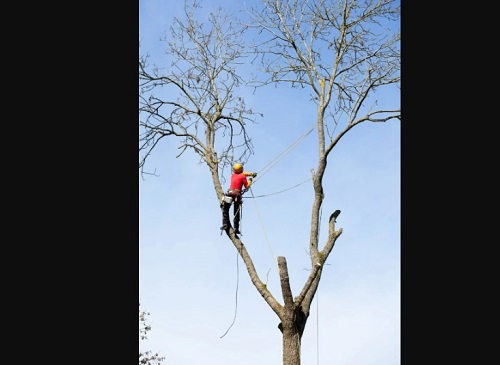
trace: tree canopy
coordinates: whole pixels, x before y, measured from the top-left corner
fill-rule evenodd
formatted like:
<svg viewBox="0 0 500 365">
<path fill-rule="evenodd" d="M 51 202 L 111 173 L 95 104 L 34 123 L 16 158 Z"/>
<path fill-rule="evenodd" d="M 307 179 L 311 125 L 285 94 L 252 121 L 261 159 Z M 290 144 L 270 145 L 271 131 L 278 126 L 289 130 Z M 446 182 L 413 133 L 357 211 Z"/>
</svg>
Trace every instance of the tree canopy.
<svg viewBox="0 0 500 365">
<path fill-rule="evenodd" d="M 323 268 L 343 230 L 335 225 L 339 211 L 328 212 L 326 226 L 329 234 L 320 242 L 321 216 L 327 187 L 324 180 L 331 153 L 343 137 L 356 126 L 365 123 L 381 123 L 400 120 L 399 100 L 378 99 L 379 91 L 386 88 L 400 88 L 400 35 L 397 27 L 400 11 L 399 3 L 391 0 L 379 1 L 304 1 L 300 0 L 280 1 L 263 0 L 260 7 L 247 9 L 248 17 L 240 21 L 220 8 L 210 14 L 206 23 L 200 21 L 196 12 L 203 7 L 195 1 L 186 5 L 183 19 L 176 18 L 167 39 L 170 64 L 162 67 L 148 65 L 148 57 L 143 55 L 139 60 L 140 100 L 139 114 L 140 170 L 144 175 L 147 159 L 165 138 L 178 140 L 179 157 L 187 151 L 193 152 L 210 173 L 216 199 L 220 200 L 224 193 L 223 170 L 237 161 L 246 161 L 253 152 L 252 138 L 247 131 L 248 124 L 263 116 L 245 102 L 245 88 L 257 93 L 264 88 L 285 85 L 301 90 L 308 90 L 309 96 L 303 103 L 314 103 L 317 112 L 306 122 L 313 123 L 317 138 L 317 161 L 311 175 L 314 197 L 311 208 L 308 255 L 310 260 L 310 272 L 299 293 L 293 296 L 286 257 L 280 255 L 277 260 L 280 281 L 281 299 L 269 289 L 241 237 L 230 228 L 226 236 L 242 258 L 253 286 L 278 318 L 283 338 L 283 365 L 301 365 L 301 340 L 310 312 L 311 305 L 319 286 Z M 247 64 L 254 64 L 256 72 L 250 75 L 240 70 Z"/>
</svg>

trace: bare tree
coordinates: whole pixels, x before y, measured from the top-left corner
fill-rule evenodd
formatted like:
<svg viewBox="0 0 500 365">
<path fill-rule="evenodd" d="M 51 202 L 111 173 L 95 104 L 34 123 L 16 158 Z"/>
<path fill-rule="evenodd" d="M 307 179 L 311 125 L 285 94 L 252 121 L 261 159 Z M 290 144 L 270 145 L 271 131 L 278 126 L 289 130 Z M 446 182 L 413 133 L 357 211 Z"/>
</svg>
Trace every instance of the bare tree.
<svg viewBox="0 0 500 365">
<path fill-rule="evenodd" d="M 140 59 L 139 71 L 141 84 L 140 114 L 148 117 L 139 123 L 142 130 L 140 152 L 144 152 L 140 164 L 141 170 L 148 155 L 164 136 L 175 136 L 181 139 L 180 154 L 191 147 L 210 170 L 218 200 L 223 194 L 219 174 L 232 160 L 236 148 L 243 148 L 242 158 L 252 152 L 250 138 L 246 135 L 245 124 L 254 113 L 246 108 L 242 99 L 232 96 L 242 81 L 235 68 L 247 51 L 237 39 L 245 30 L 255 27 L 261 41 L 248 49 L 269 77 L 259 81 L 249 80 L 256 89 L 278 83 L 288 83 L 293 87 L 310 88 L 312 101 L 317 105 L 316 126 L 318 141 L 318 162 L 312 176 L 315 197 L 312 205 L 309 250 L 311 271 L 300 293 L 294 297 L 291 289 L 286 257 L 277 257 L 283 303 L 277 300 L 261 279 L 244 244 L 231 228 L 226 234 L 241 256 L 253 285 L 279 318 L 279 327 L 283 336 L 283 365 L 301 365 L 301 340 L 310 312 L 311 305 L 318 288 L 323 268 L 337 240 L 343 231 L 335 228 L 335 219 L 339 211 L 331 213 L 328 223 L 329 232 L 325 242 L 319 243 L 320 213 L 324 198 L 323 179 L 330 153 L 344 135 L 355 126 L 365 122 L 384 122 L 400 119 L 399 100 L 377 100 L 377 92 L 382 88 L 399 87 L 400 73 L 399 29 L 393 25 L 399 20 L 400 9 L 398 1 L 389 0 L 371 1 L 294 0 L 286 1 L 263 0 L 263 8 L 250 9 L 251 22 L 241 29 L 239 24 L 223 22 L 220 14 L 210 17 L 211 28 L 207 30 L 195 23 L 193 12 L 186 11 L 187 23 L 176 21 L 177 28 L 172 29 L 172 36 L 178 41 L 177 46 L 171 45 L 170 52 L 175 58 L 168 74 L 161 76 L 157 68 L 151 73 L 147 72 L 146 59 Z M 180 98 L 176 101 L 163 101 L 152 93 L 163 86 L 173 86 Z M 225 145 L 216 145 L 216 136 L 222 136 Z"/>
<path fill-rule="evenodd" d="M 312 206 L 309 251 L 312 270 L 300 294 L 294 298 L 290 289 L 287 266 L 285 257 L 278 257 L 282 291 L 284 305 L 279 304 L 262 286 L 253 270 L 250 260 L 245 260 L 255 286 L 281 320 L 279 328 L 283 333 L 283 365 L 299 365 L 301 338 L 309 315 L 312 302 L 320 281 L 322 268 L 333 248 L 337 239 L 342 233 L 342 229 L 335 230 L 335 212 L 330 216 L 328 238 L 319 246 L 320 213 L 324 198 L 323 181 L 329 154 L 345 134 L 355 126 L 365 122 L 384 122 L 395 119 L 400 120 L 399 99 L 392 105 L 379 105 L 375 94 L 381 87 L 399 87 L 400 77 L 400 30 L 394 30 L 394 22 L 399 20 L 400 9 L 398 0 L 349 0 L 335 1 L 327 0 L 305 1 L 300 0 L 280 1 L 264 0 L 265 10 L 251 9 L 253 27 L 266 36 L 264 41 L 254 48 L 269 77 L 266 81 L 259 83 L 257 87 L 273 83 L 290 83 L 292 87 L 310 87 L 313 102 L 317 105 L 316 125 L 319 149 L 317 166 L 312 176 L 315 198 Z"/>
<path fill-rule="evenodd" d="M 243 35 L 246 28 L 238 25 L 234 16 L 225 14 L 220 8 L 208 16 L 209 26 L 196 22 L 195 12 L 202 7 L 194 0 L 191 5 L 185 4 L 185 22 L 176 18 L 168 36 L 164 40 L 168 45 L 168 53 L 171 57 L 171 65 L 165 70 L 154 67 L 150 71 L 148 65 L 148 56 L 141 56 L 139 60 L 140 100 L 139 114 L 146 117 L 138 122 L 141 130 L 139 150 L 141 154 L 139 166 L 143 174 L 150 174 L 145 168 L 147 157 L 164 137 L 174 136 L 181 140 L 178 157 L 191 148 L 210 169 L 217 197 L 223 195 L 218 170 L 232 164 L 234 160 L 246 161 L 253 152 L 252 142 L 246 131 L 245 124 L 255 122 L 251 119 L 256 113 L 246 107 L 244 98 L 237 96 L 238 89 L 244 85 L 244 81 L 236 72 L 237 67 L 244 62 L 246 55 L 244 50 Z M 218 135 L 224 139 L 218 153 Z M 162 89 L 168 89 L 172 93 L 162 97 Z"/>
</svg>

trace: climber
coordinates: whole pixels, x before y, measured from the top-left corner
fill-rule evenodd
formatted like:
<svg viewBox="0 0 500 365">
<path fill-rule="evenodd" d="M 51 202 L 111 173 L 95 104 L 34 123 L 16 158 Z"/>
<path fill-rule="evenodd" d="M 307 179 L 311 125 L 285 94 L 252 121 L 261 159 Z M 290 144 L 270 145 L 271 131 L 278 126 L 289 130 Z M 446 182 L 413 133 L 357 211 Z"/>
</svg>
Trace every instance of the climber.
<svg viewBox="0 0 500 365">
<path fill-rule="evenodd" d="M 257 173 L 243 171 L 243 166 L 240 162 L 233 165 L 233 173 L 231 177 L 230 187 L 221 202 L 222 216 L 222 226 L 220 229 L 227 232 L 231 226 L 229 216 L 229 212 L 231 204 L 234 203 L 234 215 L 233 220 L 235 233 L 240 234 L 239 228 L 240 218 L 241 217 L 240 212 L 242 201 L 243 186 L 247 191 L 253 182 L 252 178 L 257 176 Z M 249 178 L 247 181 L 247 175 Z"/>
</svg>

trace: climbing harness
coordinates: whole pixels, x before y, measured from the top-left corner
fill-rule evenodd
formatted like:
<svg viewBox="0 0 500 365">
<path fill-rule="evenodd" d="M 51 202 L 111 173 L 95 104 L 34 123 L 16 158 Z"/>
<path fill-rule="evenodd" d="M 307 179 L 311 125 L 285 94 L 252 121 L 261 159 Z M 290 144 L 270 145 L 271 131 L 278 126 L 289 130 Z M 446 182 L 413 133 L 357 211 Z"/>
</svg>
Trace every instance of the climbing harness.
<svg viewBox="0 0 500 365">
<path fill-rule="evenodd" d="M 312 127 L 284 150 L 284 151 L 279 154 L 261 170 L 258 174 L 259 177 L 254 176 L 255 178 L 253 182 L 255 182 L 266 173 L 275 165 L 289 153 L 294 148 L 301 142 L 315 129 L 316 123 L 314 123 Z M 243 193 L 250 189 L 245 189 L 238 195 L 241 200 L 239 207 L 233 216 L 233 221 L 237 214 L 240 214 L 240 220 L 241 222 L 242 215 Z M 225 193 L 221 200 L 221 206 L 224 210 L 224 204 L 234 204 L 234 200 L 233 197 Z M 233 167 L 233 171 L 238 171 L 243 170 L 243 165 L 240 163 L 236 163 Z M 303 184 L 312 179 L 307 179 L 307 180 L 291 188 L 280 191 L 283 192 L 289 190 Z M 220 229 L 221 229 L 221 236 L 223 231 L 227 230 L 228 228 L 226 224 L 223 224 Z M 267 194 L 270 195 L 274 195 L 280 193 L 280 192 L 273 194 Z M 255 198 L 252 191 L 252 198 L 256 199 Z"/>
<path fill-rule="evenodd" d="M 230 206 L 226 208 L 229 212 L 232 205 L 238 201 L 239 205 L 237 210 L 234 213 L 231 220 L 234 222 L 235 217 L 239 214 L 239 221 L 238 219 L 239 226 L 238 228 L 240 232 L 237 232 L 237 234 L 241 234 L 241 221 L 243 217 L 243 212 L 242 208 L 243 204 L 243 194 L 249 190 L 244 188 L 240 193 L 238 189 L 237 195 L 227 195 L 235 190 L 229 189 L 227 193 L 222 197 L 221 202 L 221 209 L 225 209 L 224 204 L 228 204 Z M 222 236 L 223 231 L 229 228 L 224 225 L 220 228 Z"/>
<path fill-rule="evenodd" d="M 245 189 L 239 194 L 240 204 L 238 209 L 233 216 L 233 221 L 236 214 L 240 213 L 240 222 L 242 219 L 243 194 L 250 190 L 251 198 L 253 198 L 257 213 L 264 232 L 265 237 L 271 256 L 272 261 L 276 266 L 277 272 L 279 272 L 279 268 L 269 240 L 267 236 L 263 221 L 255 198 L 275 195 L 287 191 L 299 186 L 311 180 L 310 178 L 290 188 L 279 191 L 271 194 L 254 196 L 252 188 Z M 300 142 L 315 128 L 313 127 L 290 146 L 283 152 L 274 159 L 274 162 L 268 164 L 263 168 L 267 168 L 264 172 L 260 171 L 258 173 L 259 178 L 263 176 L 268 171 L 276 164 Z M 316 356 L 317 364 L 319 365 L 319 357 L 320 353 L 319 340 L 319 287 L 316 293 Z M 236 318 L 238 303 L 239 262 L 238 264 L 239 254 L 237 251 L 236 257 L 237 263 L 236 299 L 234 316 L 232 322 L 225 332 L 220 338 L 222 339 L 234 325 Z M 221 203 L 225 202 L 232 205 L 234 201 L 233 197 L 225 194 Z M 329 216 L 330 222 L 333 218 L 335 222 L 341 211 L 337 210 Z M 319 218 L 320 222 L 319 227 L 321 227 L 321 223 L 322 209 L 321 209 Z M 256 178 L 254 182 L 258 179 Z"/>
</svg>

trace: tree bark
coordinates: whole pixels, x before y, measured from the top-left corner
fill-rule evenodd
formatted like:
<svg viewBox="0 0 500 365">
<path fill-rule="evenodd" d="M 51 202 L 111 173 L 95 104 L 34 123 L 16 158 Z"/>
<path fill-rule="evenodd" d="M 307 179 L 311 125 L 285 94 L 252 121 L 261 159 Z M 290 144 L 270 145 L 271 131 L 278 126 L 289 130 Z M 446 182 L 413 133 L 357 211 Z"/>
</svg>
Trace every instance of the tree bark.
<svg viewBox="0 0 500 365">
<path fill-rule="evenodd" d="M 291 324 L 283 325 L 283 365 L 301 365 L 301 337 L 296 328 L 293 324 L 293 319 Z"/>
</svg>

